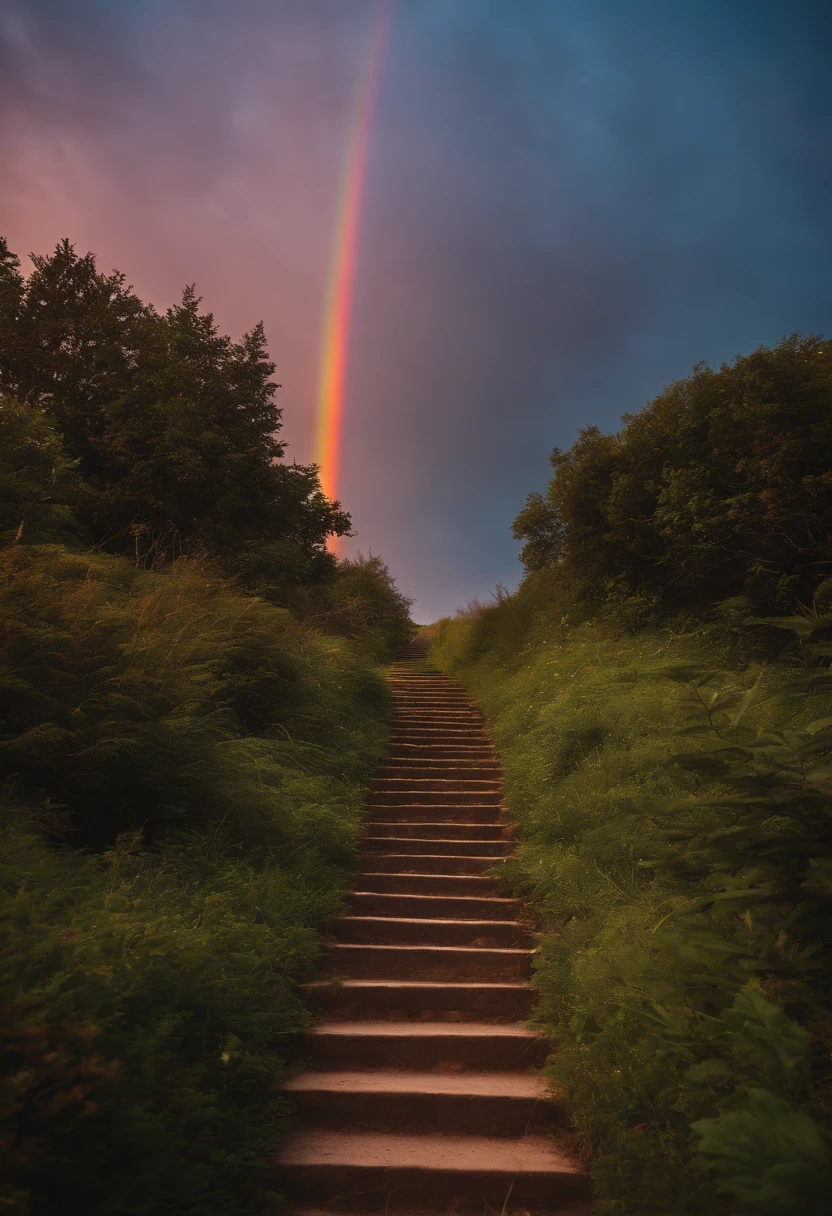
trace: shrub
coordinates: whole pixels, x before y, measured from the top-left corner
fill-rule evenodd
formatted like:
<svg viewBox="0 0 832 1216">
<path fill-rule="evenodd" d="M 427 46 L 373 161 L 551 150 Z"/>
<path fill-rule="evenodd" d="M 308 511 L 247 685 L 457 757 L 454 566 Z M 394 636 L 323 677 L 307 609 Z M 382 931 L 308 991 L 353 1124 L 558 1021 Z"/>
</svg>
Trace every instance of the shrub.
<svg viewBox="0 0 832 1216">
<path fill-rule="evenodd" d="M 829 1153 L 832 1098 L 829 923 L 832 790 L 829 683 L 824 668 L 739 660 L 724 623 L 652 626 L 629 633 L 605 619 L 582 620 L 551 571 L 528 579 L 510 600 L 436 627 L 432 659 L 463 680 L 487 714 L 505 765 L 507 800 L 520 835 L 516 856 L 501 869 L 537 911 L 542 932 L 536 970 L 539 1024 L 556 1046 L 548 1067 L 591 1164 L 601 1212 L 626 1216 L 754 1212 L 756 1216 L 786 1216 L 789 1194 L 807 1212 L 822 1216 L 832 1180 Z M 823 664 L 823 620 L 814 617 L 805 627 L 805 661 Z"/>
<path fill-rule="evenodd" d="M 290 602 L 298 615 L 318 628 L 337 636 L 348 638 L 378 662 L 394 657 L 413 636 L 414 627 L 410 619 L 411 600 L 399 590 L 386 564 L 377 555 L 359 556 L 339 561 L 332 579 L 320 587 L 300 589 L 292 596 Z"/>
<path fill-rule="evenodd" d="M 262 1212 L 273 1200 L 269 1160 L 290 1108 L 278 1092 L 285 1065 L 307 1020 L 297 987 L 316 958 L 321 923 L 336 913 L 353 857 L 365 790 L 384 746 L 389 698 L 381 677 L 351 642 L 308 632 L 285 610 L 239 592 L 202 564 L 181 560 L 169 569 L 145 571 L 116 556 L 18 544 L 1 551 L 0 612 L 6 706 L 0 750 L 5 796 L 0 894 L 3 1078 L 7 1101 L 1 1137 L 13 1166 L 5 1205 L 28 1216 L 60 1210 L 94 1216 Z"/>
<path fill-rule="evenodd" d="M 103 854 L 54 853 L 33 829 L 25 805 L 13 802 L 4 809 L 5 851 L 1 871 L 3 1016 L 2 1084 L 6 1097 L 0 1136 L 7 1154 L 5 1205 L 15 1212 L 149 1215 L 161 1212 L 199 1214 L 262 1212 L 274 1197 L 268 1162 L 291 1108 L 279 1092 L 287 1058 L 307 1020 L 297 988 L 316 956 L 318 937 L 313 926 L 336 911 L 343 870 L 326 862 L 326 824 L 316 824 L 320 848 L 312 848 L 302 834 L 277 856 L 254 852 L 243 859 L 229 854 L 221 835 L 187 839 L 158 853 L 137 848 L 136 836 L 123 836 Z"/>
<path fill-rule="evenodd" d="M 514 534 L 524 542 L 522 558 L 528 570 L 555 569 L 593 612 L 605 598 L 671 608 L 709 605 L 736 595 L 749 596 L 756 609 L 783 613 L 811 600 L 815 588 L 832 573 L 832 421 L 832 341 L 793 335 L 771 349 L 762 348 L 714 371 L 701 363 L 688 378 L 673 383 L 638 413 L 624 416 L 622 429 L 615 435 L 606 435 L 588 426 L 570 450 L 552 454 L 554 475 L 545 495 L 532 494 L 514 524 Z"/>
<path fill-rule="evenodd" d="M 14 778 L 18 788 L 35 790 L 53 814 L 62 813 L 73 841 L 102 848 L 124 831 L 141 829 L 148 841 L 171 829 L 196 829 L 221 820 L 234 840 L 251 843 L 283 841 L 298 802 L 292 784 L 304 774 L 304 816 L 309 820 L 313 806 L 342 801 L 343 783 L 364 781 L 379 747 L 387 696 L 379 680 L 370 680 L 364 666 L 343 641 L 302 634 L 287 611 L 237 592 L 201 566 L 182 561 L 172 571 L 146 572 L 108 555 L 73 554 L 56 547 L 15 547 L 0 554 L 0 614 L 4 622 L 2 657 L 11 692 L 0 752 L 0 777 Z"/>
<path fill-rule="evenodd" d="M 61 438 L 42 411 L 0 394 L 0 545 L 24 542 L 62 541 L 69 544 L 82 544 L 86 538 L 73 513 L 72 506 L 79 498 L 81 488 L 72 463 L 65 454 Z"/>
</svg>

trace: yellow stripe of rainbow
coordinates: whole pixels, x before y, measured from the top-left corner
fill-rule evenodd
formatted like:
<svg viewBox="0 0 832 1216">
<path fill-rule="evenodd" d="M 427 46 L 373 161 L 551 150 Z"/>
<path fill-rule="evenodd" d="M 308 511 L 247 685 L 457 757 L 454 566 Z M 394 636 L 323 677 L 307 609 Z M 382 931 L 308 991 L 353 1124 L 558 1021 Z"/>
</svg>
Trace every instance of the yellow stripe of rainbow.
<svg viewBox="0 0 832 1216">
<path fill-rule="evenodd" d="M 392 0 L 380 0 L 364 70 L 358 81 L 353 102 L 340 187 L 331 264 L 327 288 L 318 382 L 316 456 L 323 491 L 331 499 L 338 497 L 348 346 L 362 202 L 367 170 L 373 114 L 381 79 L 392 14 Z"/>
</svg>

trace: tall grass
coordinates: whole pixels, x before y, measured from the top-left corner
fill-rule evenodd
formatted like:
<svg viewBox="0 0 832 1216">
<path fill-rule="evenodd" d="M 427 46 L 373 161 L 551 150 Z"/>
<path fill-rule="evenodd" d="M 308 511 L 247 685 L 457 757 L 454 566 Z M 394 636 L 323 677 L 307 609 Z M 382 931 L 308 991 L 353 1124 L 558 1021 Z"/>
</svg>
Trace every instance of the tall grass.
<svg viewBox="0 0 832 1216">
<path fill-rule="evenodd" d="M 301 627 L 286 610 L 241 593 L 196 562 L 161 571 L 137 570 L 122 558 L 18 544 L 0 553 L 0 613 L 5 708 L 0 747 L 5 848 L 0 869 L 4 1110 L 0 1135 L 9 1165 L 0 1195 L 5 1211 L 35 1216 L 58 1211 L 96 1216 L 260 1214 L 276 1205 L 269 1162 L 289 1108 L 280 1094 L 281 1077 L 307 1019 L 297 986 L 314 964 L 324 920 L 336 914 L 352 861 L 366 786 L 383 748 L 389 703 L 382 677 L 359 645 Z"/>
<path fill-rule="evenodd" d="M 828 1128 L 832 1105 L 829 938 L 832 777 L 819 754 L 781 780 L 770 732 L 785 731 L 793 749 L 824 738 L 824 727 L 806 729 L 832 712 L 829 692 L 767 700 L 767 694 L 806 675 L 795 648 L 793 662 L 765 663 L 752 635 L 736 632 L 737 605 L 728 605 L 713 624 L 624 628 L 612 620 L 586 620 L 544 574 L 527 580 L 516 595 L 433 626 L 432 660 L 466 684 L 485 710 L 505 764 L 507 800 L 521 838 L 515 859 L 504 867 L 511 882 L 537 909 L 542 934 L 536 969 L 539 1022 L 554 1044 L 549 1068 L 591 1169 L 603 1214 L 753 1213 L 762 1216 L 826 1212 L 831 1181 Z M 754 812 L 757 779 L 770 771 L 793 801 L 781 811 Z M 735 744 L 758 749 L 751 764 L 736 756 L 729 773 L 711 766 L 715 748 Z M 754 705 L 733 728 L 742 692 L 749 688 Z"/>
</svg>

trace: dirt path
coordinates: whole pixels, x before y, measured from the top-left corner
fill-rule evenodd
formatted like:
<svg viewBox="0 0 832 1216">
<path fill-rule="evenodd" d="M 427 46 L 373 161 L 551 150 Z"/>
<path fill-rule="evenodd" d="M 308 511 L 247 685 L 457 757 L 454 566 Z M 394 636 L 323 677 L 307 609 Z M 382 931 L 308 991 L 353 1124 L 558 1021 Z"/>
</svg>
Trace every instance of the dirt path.
<svg viewBox="0 0 832 1216">
<path fill-rule="evenodd" d="M 478 711 L 458 684 L 425 666 L 426 643 L 417 638 L 389 673 L 397 708 L 388 759 L 376 776 L 360 874 L 348 899 L 348 913 L 332 927 L 331 969 L 341 980 L 308 985 L 309 1000 L 323 1014 L 311 1037 L 310 1068 L 287 1085 L 299 1106 L 301 1128 L 284 1143 L 277 1162 L 281 1182 L 302 1212 L 470 1213 L 479 1216 L 521 1209 L 574 1216 L 587 1214 L 588 1182 L 548 1133 L 557 1117 L 537 1070 L 546 1057 L 546 1044 L 523 1025 L 535 996 L 528 983 L 533 942 L 502 882 L 485 874 L 513 847 L 503 812 L 500 767 Z"/>
</svg>

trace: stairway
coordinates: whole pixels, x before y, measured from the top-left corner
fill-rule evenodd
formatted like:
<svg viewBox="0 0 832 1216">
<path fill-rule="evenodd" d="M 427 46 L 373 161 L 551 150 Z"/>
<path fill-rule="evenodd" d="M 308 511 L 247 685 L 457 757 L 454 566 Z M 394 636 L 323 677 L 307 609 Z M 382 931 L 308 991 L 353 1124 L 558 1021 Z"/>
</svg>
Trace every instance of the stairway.
<svg viewBox="0 0 832 1216">
<path fill-rule="evenodd" d="M 487 874 L 511 849 L 510 830 L 502 811 L 501 771 L 480 715 L 461 687 L 424 663 L 428 644 L 418 637 L 389 672 L 396 710 L 388 759 L 378 772 L 371 796 L 361 872 L 347 900 L 347 913 L 331 927 L 329 963 L 333 977 L 307 985 L 307 999 L 323 1016 L 310 1035 L 309 1066 L 285 1087 L 298 1106 L 300 1128 L 284 1141 L 276 1163 L 280 1180 L 300 1216 L 323 1212 L 454 1213 L 485 1216 L 518 1210 L 579 1216 L 590 1213 L 588 1181 L 548 1132 L 558 1115 L 537 1070 L 544 1061 L 547 1044 L 523 1025 L 535 996 L 528 982 L 533 945 L 518 902 L 506 896 L 503 883 Z"/>
</svg>

